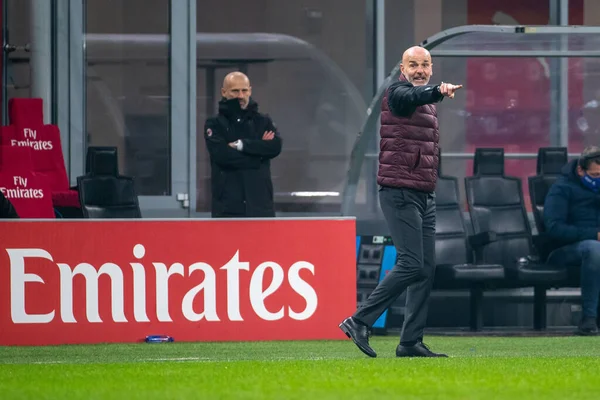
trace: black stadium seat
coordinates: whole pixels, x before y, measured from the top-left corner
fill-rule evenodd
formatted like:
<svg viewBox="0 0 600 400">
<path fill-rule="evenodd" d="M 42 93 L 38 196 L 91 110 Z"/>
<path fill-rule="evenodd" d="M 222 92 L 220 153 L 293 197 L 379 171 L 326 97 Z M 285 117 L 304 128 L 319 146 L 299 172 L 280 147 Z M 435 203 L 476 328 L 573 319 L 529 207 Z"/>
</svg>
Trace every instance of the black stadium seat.
<svg viewBox="0 0 600 400">
<path fill-rule="evenodd" d="M 89 147 L 86 160 L 86 175 L 77 178 L 77 182 L 82 211 L 84 218 L 108 219 L 113 218 L 142 218 L 133 178 L 119 175 L 117 147 Z"/>
<path fill-rule="evenodd" d="M 86 174 L 117 176 L 119 176 L 117 147 L 109 146 L 90 146 L 87 151 L 86 160 Z"/>
<path fill-rule="evenodd" d="M 483 324 L 482 303 L 485 288 L 505 278 L 504 266 L 497 264 L 478 263 L 476 258 L 474 263 L 472 248 L 480 248 L 489 242 L 490 234 L 485 232 L 468 238 L 460 203 L 458 182 L 457 178 L 439 175 L 436 191 L 436 263 L 435 288 L 470 288 L 470 328 L 475 331 L 480 330 Z"/>
<path fill-rule="evenodd" d="M 474 234 L 491 232 L 493 236 L 488 244 L 483 247 L 480 255 L 483 262 L 491 264 L 503 264 L 507 279 L 515 287 L 534 287 L 534 329 L 546 329 L 546 289 L 558 286 L 567 278 L 567 269 L 562 266 L 552 266 L 544 264 L 534 255 L 531 230 L 523 199 L 521 179 L 504 175 L 504 148 L 480 148 L 475 151 L 474 176 L 465 178 L 465 185 L 470 216 Z"/>
<path fill-rule="evenodd" d="M 108 219 L 111 218 L 141 218 L 141 214 L 137 196 L 135 190 L 133 177 L 97 176 L 85 175 L 77 178 L 80 201 L 84 218 Z"/>
<path fill-rule="evenodd" d="M 536 175 L 528 178 L 529 191 L 533 214 L 539 239 L 535 243 L 541 259 L 545 260 L 552 249 L 551 244 L 545 237 L 545 229 L 543 217 L 545 199 L 551 187 L 557 180 L 560 176 L 562 167 L 568 162 L 568 155 L 566 147 L 547 147 L 538 149 L 537 168 Z"/>
</svg>

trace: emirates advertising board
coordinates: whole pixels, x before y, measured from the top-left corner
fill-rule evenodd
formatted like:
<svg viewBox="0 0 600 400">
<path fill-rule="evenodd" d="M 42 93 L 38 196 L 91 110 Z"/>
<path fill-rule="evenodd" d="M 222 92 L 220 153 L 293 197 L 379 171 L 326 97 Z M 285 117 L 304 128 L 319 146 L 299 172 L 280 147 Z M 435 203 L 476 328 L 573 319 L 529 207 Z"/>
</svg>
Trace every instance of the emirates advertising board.
<svg viewBox="0 0 600 400">
<path fill-rule="evenodd" d="M 178 341 L 235 341 L 341 339 L 346 338 L 338 327 L 339 322 L 354 311 L 356 304 L 355 220 L 351 219 L 315 220 L 103 221 L 8 221 L 0 223 L 0 345 L 44 345 L 93 343 L 138 342 L 150 335 L 167 335 Z"/>
</svg>

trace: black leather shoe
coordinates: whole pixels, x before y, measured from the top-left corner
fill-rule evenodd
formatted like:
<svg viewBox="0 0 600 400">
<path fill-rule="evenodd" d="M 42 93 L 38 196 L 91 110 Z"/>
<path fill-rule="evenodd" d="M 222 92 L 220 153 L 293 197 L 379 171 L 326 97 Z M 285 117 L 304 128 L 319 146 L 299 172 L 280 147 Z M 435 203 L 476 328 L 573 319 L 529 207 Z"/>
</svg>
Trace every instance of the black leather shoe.
<svg viewBox="0 0 600 400">
<path fill-rule="evenodd" d="M 596 318 L 592 317 L 584 317 L 582 320 L 581 324 L 580 324 L 577 332 L 579 335 L 590 336 L 598 335 L 599 332 L 596 320 Z"/>
<path fill-rule="evenodd" d="M 363 324 L 357 322 L 351 317 L 344 320 L 339 326 L 342 331 L 350 338 L 351 338 L 356 345 L 362 352 L 370 357 L 376 357 L 377 355 L 375 351 L 370 347 L 369 342 L 369 330 L 367 326 Z"/>
<path fill-rule="evenodd" d="M 414 346 L 408 346 L 398 345 L 396 352 L 396 357 L 449 357 L 445 354 L 437 353 L 432 352 L 425 344 L 421 342 L 417 342 Z"/>
</svg>

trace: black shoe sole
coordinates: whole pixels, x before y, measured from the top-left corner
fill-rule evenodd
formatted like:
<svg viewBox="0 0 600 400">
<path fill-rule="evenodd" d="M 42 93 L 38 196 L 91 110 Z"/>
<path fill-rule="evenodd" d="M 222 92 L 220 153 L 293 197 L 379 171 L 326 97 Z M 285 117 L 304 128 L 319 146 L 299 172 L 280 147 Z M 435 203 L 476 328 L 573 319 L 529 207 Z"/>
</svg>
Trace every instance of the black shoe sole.
<svg viewBox="0 0 600 400">
<path fill-rule="evenodd" d="M 447 355 L 442 354 L 434 355 L 425 355 L 405 354 L 398 354 L 397 352 L 396 357 L 399 358 L 449 358 L 449 356 Z"/>
<path fill-rule="evenodd" d="M 374 350 L 370 348 L 366 348 L 359 343 L 357 341 L 353 336 L 349 328 L 345 326 L 344 322 L 343 321 L 340 325 L 339 323 L 339 328 L 345 333 L 347 337 L 351 339 L 358 348 L 366 355 L 373 358 L 377 357 L 377 356 Z"/>
</svg>

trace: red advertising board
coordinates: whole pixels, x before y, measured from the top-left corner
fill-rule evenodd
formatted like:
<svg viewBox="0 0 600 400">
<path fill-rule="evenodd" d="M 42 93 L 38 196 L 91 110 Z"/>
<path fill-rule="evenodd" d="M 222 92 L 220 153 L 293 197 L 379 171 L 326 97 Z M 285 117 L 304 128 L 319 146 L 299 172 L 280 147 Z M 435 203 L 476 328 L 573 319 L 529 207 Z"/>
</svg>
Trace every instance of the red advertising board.
<svg viewBox="0 0 600 400">
<path fill-rule="evenodd" d="M 0 222 L 0 345 L 38 345 L 140 341 L 149 335 L 170 335 L 177 341 L 228 341 L 338 339 L 346 338 L 337 325 L 356 308 L 355 220 L 351 219 L 307 220 L 87 221 L 28 221 Z"/>
</svg>

